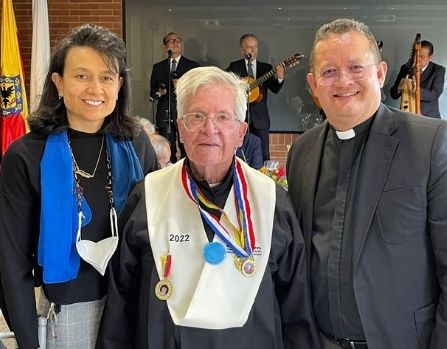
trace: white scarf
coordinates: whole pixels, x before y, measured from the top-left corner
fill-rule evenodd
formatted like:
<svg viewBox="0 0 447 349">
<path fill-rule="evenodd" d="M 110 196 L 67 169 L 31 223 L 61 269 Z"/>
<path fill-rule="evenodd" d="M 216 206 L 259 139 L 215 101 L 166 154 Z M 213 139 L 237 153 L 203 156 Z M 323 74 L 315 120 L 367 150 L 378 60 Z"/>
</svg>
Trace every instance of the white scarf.
<svg viewBox="0 0 447 349">
<path fill-rule="evenodd" d="M 253 254 L 256 261 L 256 273 L 250 277 L 244 276 L 234 265 L 235 254 L 227 248 L 227 254 L 222 264 L 214 265 L 206 263 L 202 256 L 204 246 L 209 243 L 197 205 L 193 203 L 187 195 L 181 183 L 182 160 L 174 165 L 147 175 L 145 181 L 146 203 L 149 236 L 153 255 L 159 276 L 162 280 L 163 272 L 161 257 L 170 254 L 172 261 L 169 278 L 173 286 L 173 294 L 168 298 L 167 303 L 173 321 L 177 325 L 210 329 L 221 329 L 244 326 L 255 299 L 266 268 L 270 252 L 276 196 L 276 188 L 274 182 L 263 174 L 247 166 L 244 162 L 240 161 L 248 183 L 248 196 L 252 210 L 252 217 L 256 239 L 256 248 Z M 236 222 L 235 197 L 232 187 L 224 209 L 231 221 Z M 219 237 L 215 235 L 214 240 L 224 244 Z"/>
</svg>

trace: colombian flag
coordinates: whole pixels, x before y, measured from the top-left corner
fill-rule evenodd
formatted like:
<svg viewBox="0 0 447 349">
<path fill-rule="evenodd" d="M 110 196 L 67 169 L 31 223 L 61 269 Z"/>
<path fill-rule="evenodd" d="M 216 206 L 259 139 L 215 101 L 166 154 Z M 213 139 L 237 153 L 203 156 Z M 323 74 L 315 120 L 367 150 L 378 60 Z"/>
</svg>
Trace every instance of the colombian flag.
<svg viewBox="0 0 447 349">
<path fill-rule="evenodd" d="M 28 114 L 23 67 L 20 54 L 17 33 L 17 28 L 12 4 L 12 0 L 3 0 L 1 31 L 1 52 L 0 89 L 1 94 L 0 107 L 0 141 L 1 155 L 3 155 L 10 143 L 20 136 L 24 135 L 26 131 L 25 120 Z"/>
</svg>

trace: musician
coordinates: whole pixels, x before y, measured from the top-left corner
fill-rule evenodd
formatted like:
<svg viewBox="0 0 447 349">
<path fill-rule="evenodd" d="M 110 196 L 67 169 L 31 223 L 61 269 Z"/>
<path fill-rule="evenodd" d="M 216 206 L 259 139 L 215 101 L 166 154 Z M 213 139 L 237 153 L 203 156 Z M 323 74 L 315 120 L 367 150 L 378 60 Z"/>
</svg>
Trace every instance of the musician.
<svg viewBox="0 0 447 349">
<path fill-rule="evenodd" d="M 285 71 L 283 65 L 279 65 L 275 67 L 276 74 L 266 81 L 259 87 L 262 98 L 259 102 L 251 103 L 248 108 L 248 116 L 249 130 L 261 139 L 262 152 L 264 161 L 270 159 L 269 150 L 269 138 L 270 120 L 267 102 L 267 95 L 268 89 L 275 94 L 279 92 L 283 85 L 285 75 Z M 251 75 L 255 80 L 273 69 L 271 64 L 257 61 L 258 51 L 258 42 L 256 36 L 252 34 L 244 34 L 240 39 L 240 51 L 243 58 L 237 61 L 231 62 L 229 66 L 226 70 L 233 72 L 242 77 Z M 249 71 L 249 63 L 251 63 L 252 75 Z"/>
<path fill-rule="evenodd" d="M 421 42 L 421 47 L 419 54 L 422 72 L 420 82 L 420 103 L 422 115 L 430 117 L 440 118 L 441 116 L 439 108 L 439 98 L 443 91 L 445 74 L 445 67 L 432 62 L 434 50 L 432 43 L 423 39 Z M 400 70 L 395 82 L 390 91 L 390 95 L 394 99 L 400 98 L 407 79 L 411 78 L 410 73 L 412 67 L 407 63 L 401 66 Z"/>
<path fill-rule="evenodd" d="M 154 64 L 150 80 L 150 95 L 153 100 L 157 100 L 156 125 L 159 133 L 169 140 L 171 147 L 171 156 L 170 161 L 174 164 L 177 160 L 177 153 L 176 142 L 178 138 L 178 133 L 176 125 L 177 114 L 175 88 L 177 80 L 185 73 L 191 69 L 200 66 L 197 62 L 189 59 L 182 55 L 182 40 L 177 33 L 169 32 L 163 39 L 163 48 L 169 57 L 155 64 Z M 180 156 L 184 158 L 185 154 L 183 146 L 179 141 Z M 169 101 L 171 102 L 169 109 Z"/>
</svg>

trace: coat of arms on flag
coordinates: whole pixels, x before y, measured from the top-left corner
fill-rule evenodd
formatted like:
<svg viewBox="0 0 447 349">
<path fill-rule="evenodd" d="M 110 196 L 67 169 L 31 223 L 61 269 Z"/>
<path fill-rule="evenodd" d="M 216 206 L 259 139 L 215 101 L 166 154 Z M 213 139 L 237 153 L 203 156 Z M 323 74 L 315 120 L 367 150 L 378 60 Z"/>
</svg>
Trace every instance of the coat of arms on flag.
<svg viewBox="0 0 447 349">
<path fill-rule="evenodd" d="M 15 139 L 24 135 L 26 131 L 25 122 L 28 112 L 23 66 L 21 59 L 17 34 L 17 28 L 12 4 L 12 0 L 4 0 L 2 4 L 1 43 L 1 55 L 0 62 L 1 66 L 0 73 L 0 90 L 1 94 L 0 107 L 0 155 L 4 154 L 7 148 Z"/>
<path fill-rule="evenodd" d="M 7 77 L 5 76 L 0 76 L 1 105 L 2 116 L 7 116 L 11 114 L 23 113 L 23 104 L 21 83 L 20 76 Z"/>
</svg>

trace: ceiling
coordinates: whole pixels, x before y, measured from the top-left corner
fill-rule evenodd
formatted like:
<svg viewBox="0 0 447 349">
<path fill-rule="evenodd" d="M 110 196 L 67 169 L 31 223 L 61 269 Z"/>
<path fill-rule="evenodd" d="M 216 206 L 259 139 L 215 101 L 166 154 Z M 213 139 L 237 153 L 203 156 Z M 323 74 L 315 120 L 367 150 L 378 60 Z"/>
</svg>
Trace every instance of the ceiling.
<svg viewBox="0 0 447 349">
<path fill-rule="evenodd" d="M 297 26 L 326 22 L 333 19 L 346 17 L 359 19 L 370 25 L 374 23 L 392 23 L 401 25 L 428 24 L 438 25 L 440 21 L 445 23 L 447 15 L 447 0 L 428 0 L 424 1 L 408 0 L 381 1 L 369 0 L 347 1 L 317 0 L 284 0 L 280 1 L 270 0 L 185 0 L 126 0 L 127 5 L 138 4 L 148 6 L 155 12 L 169 17 L 173 20 L 213 28 L 225 28 L 252 25 L 285 26 Z"/>
</svg>

